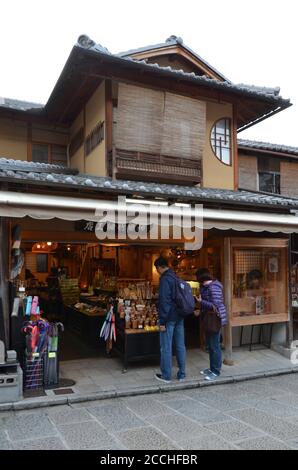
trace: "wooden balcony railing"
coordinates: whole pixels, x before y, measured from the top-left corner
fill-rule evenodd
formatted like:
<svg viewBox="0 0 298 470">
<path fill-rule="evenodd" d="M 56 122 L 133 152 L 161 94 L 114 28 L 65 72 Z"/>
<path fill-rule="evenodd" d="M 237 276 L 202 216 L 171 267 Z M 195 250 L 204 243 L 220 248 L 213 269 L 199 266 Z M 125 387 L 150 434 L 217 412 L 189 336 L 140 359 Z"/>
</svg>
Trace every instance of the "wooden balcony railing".
<svg viewBox="0 0 298 470">
<path fill-rule="evenodd" d="M 153 182 L 162 182 L 174 184 L 197 184 L 201 182 L 201 163 L 200 159 L 196 160 L 158 155 L 118 149 L 114 149 L 109 155 L 108 162 L 108 167 L 109 175 L 121 179 L 132 179 L 149 180 Z"/>
</svg>

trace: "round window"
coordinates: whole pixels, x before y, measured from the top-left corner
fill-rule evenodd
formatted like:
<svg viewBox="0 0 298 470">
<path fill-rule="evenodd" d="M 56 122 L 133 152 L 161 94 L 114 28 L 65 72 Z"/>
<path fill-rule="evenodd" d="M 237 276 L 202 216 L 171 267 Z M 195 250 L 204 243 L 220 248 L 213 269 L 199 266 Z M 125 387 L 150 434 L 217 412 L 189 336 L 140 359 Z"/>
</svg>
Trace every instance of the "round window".
<svg viewBox="0 0 298 470">
<path fill-rule="evenodd" d="M 212 128 L 211 133 L 211 145 L 214 153 L 219 160 L 224 164 L 231 165 L 231 120 L 228 118 L 224 118 L 215 122 Z"/>
</svg>

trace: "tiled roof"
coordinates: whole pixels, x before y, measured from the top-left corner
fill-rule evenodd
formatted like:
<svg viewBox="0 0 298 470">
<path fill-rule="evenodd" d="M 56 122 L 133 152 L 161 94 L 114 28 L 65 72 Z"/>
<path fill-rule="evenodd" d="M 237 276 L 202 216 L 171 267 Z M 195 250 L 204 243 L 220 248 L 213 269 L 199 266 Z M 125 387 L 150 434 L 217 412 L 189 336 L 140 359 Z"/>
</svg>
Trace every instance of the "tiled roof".
<svg viewBox="0 0 298 470">
<path fill-rule="evenodd" d="M 15 160 L 0 158 L 0 182 L 10 182 L 52 186 L 54 188 L 76 188 L 82 190 L 87 189 L 95 191 L 113 194 L 136 195 L 147 197 L 165 198 L 175 200 L 186 200 L 199 203 L 207 202 L 219 204 L 228 204 L 249 205 L 253 207 L 279 209 L 289 210 L 293 208 L 298 209 L 298 199 L 266 194 L 256 193 L 248 191 L 237 191 L 218 189 L 203 188 L 192 186 L 186 186 L 152 183 L 138 181 L 116 180 L 106 177 L 98 177 L 80 173 L 74 174 L 77 170 L 68 170 L 64 168 L 50 165 L 46 165 L 35 163 L 27 163 Z"/>
<path fill-rule="evenodd" d="M 179 45 L 181 46 L 189 52 L 199 60 L 204 63 L 212 70 L 226 81 L 229 81 L 225 76 L 211 65 L 204 59 L 195 52 L 190 48 L 184 44 L 183 39 L 174 35 L 172 35 L 164 41 L 166 42 L 153 45 L 149 45 L 147 46 L 129 50 L 127 51 L 116 54 L 121 57 L 128 57 L 137 53 L 148 52 L 146 51 L 154 50 L 166 47 L 166 46 Z"/>
<path fill-rule="evenodd" d="M 160 73 L 174 75 L 178 78 L 187 79 L 208 87 L 233 92 L 239 94 L 245 94 L 252 97 L 261 98 L 276 102 L 290 103 L 290 99 L 283 99 L 280 95 L 280 88 L 276 87 L 277 88 L 260 87 L 252 85 L 242 84 L 234 84 L 229 81 L 223 81 L 211 78 L 204 75 L 203 76 L 197 75 L 193 72 L 185 72 L 181 70 L 174 69 L 169 66 L 163 67 L 156 63 L 148 63 L 144 60 L 136 60 L 129 56 L 119 56 L 111 54 L 107 49 L 100 44 L 97 44 L 87 36 L 83 35 L 78 38 L 78 42 L 76 46 L 77 47 L 95 52 L 101 55 L 106 55 L 117 58 L 120 60 L 139 64 L 141 66 L 146 69 L 156 70 Z"/>
<path fill-rule="evenodd" d="M 225 91 L 242 96 L 246 96 L 267 101 L 275 107 L 269 112 L 280 110 L 291 105 L 290 99 L 283 99 L 280 95 L 280 88 L 257 87 L 253 85 L 241 84 L 234 84 L 225 78 L 224 81 L 211 78 L 204 75 L 197 75 L 193 72 L 185 72 L 181 70 L 174 69 L 169 66 L 163 67 L 155 63 L 148 63 L 144 60 L 137 60 L 123 54 L 111 54 L 108 49 L 99 44 L 97 44 L 86 35 L 83 35 L 78 38 L 78 43 L 73 47 L 79 49 L 96 53 L 100 56 L 106 56 L 111 58 L 120 64 L 133 64 L 145 70 L 150 70 L 168 77 L 174 77 L 192 82 L 196 84 L 221 91 Z M 32 113 L 42 113 L 47 110 L 51 97 L 46 105 L 7 98 L 0 98 L 0 108 L 7 108 L 12 110 L 25 111 Z M 179 37 L 170 41 L 179 41 Z"/>
<path fill-rule="evenodd" d="M 4 171 L 23 172 L 28 172 L 43 173 L 47 172 L 49 173 L 74 174 L 74 175 L 78 173 L 78 170 L 74 169 L 67 168 L 61 165 L 50 164 L 37 162 L 19 160 L 15 160 L 3 157 L 0 156 L 0 169 Z"/>
<path fill-rule="evenodd" d="M 256 141 L 246 140 L 242 139 L 238 139 L 238 146 L 242 148 L 246 148 L 276 152 L 285 153 L 298 156 L 298 147 L 289 146 L 285 145 L 271 143 Z"/>
<path fill-rule="evenodd" d="M 41 109 L 45 106 L 42 104 L 36 103 L 19 100 L 1 97 L 0 98 L 0 107 L 3 107 L 16 110 L 27 111 L 37 109 Z"/>
</svg>

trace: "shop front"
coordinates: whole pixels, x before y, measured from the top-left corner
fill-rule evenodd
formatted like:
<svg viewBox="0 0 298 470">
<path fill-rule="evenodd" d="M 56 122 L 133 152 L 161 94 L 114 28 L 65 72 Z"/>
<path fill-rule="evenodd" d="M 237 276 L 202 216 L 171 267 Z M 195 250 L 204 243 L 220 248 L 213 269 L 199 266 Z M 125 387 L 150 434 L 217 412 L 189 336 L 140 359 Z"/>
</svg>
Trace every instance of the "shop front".
<svg viewBox="0 0 298 470">
<path fill-rule="evenodd" d="M 159 359 L 158 294 L 159 277 L 154 267 L 154 260 L 161 255 L 166 256 L 177 275 L 190 283 L 196 295 L 200 289 L 194 274 L 199 267 L 207 267 L 215 278 L 219 279 L 224 285 L 225 301 L 229 315 L 229 322 L 223 332 L 223 344 L 226 364 L 233 365 L 233 348 L 246 344 L 261 343 L 269 347 L 288 344 L 292 337 L 289 291 L 289 233 L 295 229 L 295 216 L 271 214 L 263 214 L 261 223 L 252 212 L 224 211 L 207 208 L 204 217 L 203 242 L 201 248 L 193 250 L 185 250 L 184 239 L 133 240 L 111 239 L 103 241 L 98 239 L 95 232 L 96 222 L 89 199 L 89 207 L 80 208 L 81 200 L 70 210 L 65 203 L 75 204 L 74 198 L 53 198 L 52 207 L 50 195 L 47 199 L 48 206 L 40 208 L 37 199 L 34 206 L 21 206 L 15 212 L 15 217 L 9 217 L 10 234 L 17 225 L 21 234 L 21 247 L 24 257 L 24 265 L 12 283 L 12 294 L 10 311 L 14 311 L 14 299 L 21 296 L 18 325 L 14 319 L 10 324 L 11 348 L 18 350 L 19 354 L 25 354 L 16 331 L 24 321 L 37 321 L 44 317 L 49 323 L 63 324 L 64 332 L 59 334 L 59 346 L 56 353 L 62 361 L 92 358 L 101 358 L 109 356 L 120 357 L 124 371 L 135 362 L 153 361 L 157 364 Z M 186 348 L 205 348 L 204 333 L 198 318 L 190 317 L 185 322 Z M 34 312 L 28 308 L 28 301 L 35 304 Z"/>
</svg>

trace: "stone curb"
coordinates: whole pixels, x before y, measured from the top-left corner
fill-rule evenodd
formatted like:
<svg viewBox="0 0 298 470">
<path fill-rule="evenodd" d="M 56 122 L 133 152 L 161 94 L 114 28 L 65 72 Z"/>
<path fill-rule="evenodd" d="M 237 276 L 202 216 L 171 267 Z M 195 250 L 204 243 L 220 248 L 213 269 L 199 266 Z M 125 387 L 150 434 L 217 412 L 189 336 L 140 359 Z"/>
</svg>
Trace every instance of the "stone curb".
<svg viewBox="0 0 298 470">
<path fill-rule="evenodd" d="M 213 382 L 201 380 L 170 384 L 164 386 L 160 385 L 135 388 L 125 390 L 96 392 L 91 394 L 84 394 L 75 396 L 63 397 L 58 398 L 54 397 L 43 401 L 33 400 L 29 402 L 24 400 L 19 402 L 0 404 L 0 416 L 2 411 L 11 411 L 28 410 L 36 408 L 42 408 L 63 405 L 68 405 L 85 402 L 125 397 L 134 396 L 139 396 L 151 394 L 165 393 L 182 390 L 194 389 L 227 384 L 237 383 L 265 378 L 298 373 L 298 367 L 291 367 L 284 369 L 277 369 L 266 372 L 261 372 L 250 374 L 246 374 L 234 376 L 222 377 Z"/>
</svg>

